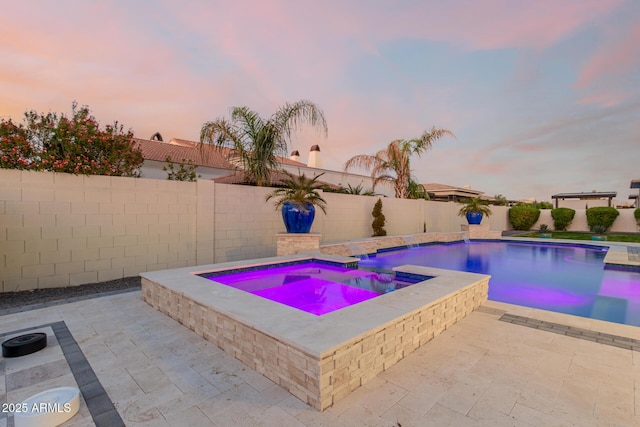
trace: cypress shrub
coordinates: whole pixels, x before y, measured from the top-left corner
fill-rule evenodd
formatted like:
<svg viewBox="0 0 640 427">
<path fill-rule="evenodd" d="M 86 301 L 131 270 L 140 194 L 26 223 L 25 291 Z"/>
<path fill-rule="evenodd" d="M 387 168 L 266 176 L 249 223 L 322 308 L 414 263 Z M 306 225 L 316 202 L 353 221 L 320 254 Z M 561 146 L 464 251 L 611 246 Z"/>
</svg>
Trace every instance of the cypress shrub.
<svg viewBox="0 0 640 427">
<path fill-rule="evenodd" d="M 619 211 L 613 207 L 594 207 L 586 210 L 587 222 L 590 230 L 597 226 L 601 226 L 608 230 L 613 224 L 616 219 L 619 215 Z"/>
<path fill-rule="evenodd" d="M 516 205 L 509 209 L 509 220 L 513 229 L 517 230 L 528 231 L 538 221 L 540 214 L 540 209 L 532 206 L 522 204 L 524 205 Z"/>
<path fill-rule="evenodd" d="M 640 208 L 636 208 L 634 211 L 634 216 L 636 220 L 637 225 L 640 226 Z"/>
<path fill-rule="evenodd" d="M 373 208 L 372 215 L 374 219 L 372 223 L 373 233 L 373 237 L 378 236 L 386 236 L 387 233 L 384 227 L 386 220 L 384 215 L 382 212 L 382 204 L 381 199 L 378 199 Z"/>
<path fill-rule="evenodd" d="M 551 209 L 551 215 L 554 221 L 554 229 L 558 231 L 566 231 L 569 226 L 574 218 L 575 214 L 575 210 L 573 209 L 561 207 L 562 208 Z"/>
</svg>

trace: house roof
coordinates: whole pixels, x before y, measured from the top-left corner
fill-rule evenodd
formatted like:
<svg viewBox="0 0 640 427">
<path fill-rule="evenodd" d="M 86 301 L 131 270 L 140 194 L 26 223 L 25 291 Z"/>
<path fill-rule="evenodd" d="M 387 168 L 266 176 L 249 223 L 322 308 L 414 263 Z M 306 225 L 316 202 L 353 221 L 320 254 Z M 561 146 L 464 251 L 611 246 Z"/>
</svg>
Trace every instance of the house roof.
<svg viewBox="0 0 640 427">
<path fill-rule="evenodd" d="M 230 184 L 249 184 L 249 181 L 246 177 L 245 171 L 238 170 L 234 173 L 220 177 L 214 178 L 212 180 L 217 183 Z M 283 180 L 289 178 L 284 172 L 278 171 L 272 171 L 271 174 L 270 186 L 276 186 Z M 343 187 L 326 182 L 318 180 L 317 183 L 324 185 L 333 189 L 338 190 Z"/>
<path fill-rule="evenodd" d="M 612 198 L 617 196 L 617 192 L 601 192 L 594 191 L 590 192 L 566 193 L 559 193 L 550 197 L 553 199 L 591 199 Z"/>
<path fill-rule="evenodd" d="M 181 139 L 172 139 L 168 142 L 146 140 L 135 138 L 136 145 L 141 151 L 144 159 L 165 162 L 168 155 L 173 162 L 190 161 L 193 165 L 222 169 L 235 169 L 232 163 L 227 160 L 234 151 L 226 147 L 217 147 L 206 144 L 202 146 L 198 142 Z M 299 162 L 283 157 L 277 157 L 278 162 L 295 166 L 307 166 L 303 163 Z"/>
<path fill-rule="evenodd" d="M 433 193 L 437 195 L 446 195 L 451 194 L 469 196 L 479 196 L 485 193 L 480 191 L 468 188 L 452 186 L 450 185 L 435 183 L 427 183 L 422 185 L 428 193 Z"/>
</svg>

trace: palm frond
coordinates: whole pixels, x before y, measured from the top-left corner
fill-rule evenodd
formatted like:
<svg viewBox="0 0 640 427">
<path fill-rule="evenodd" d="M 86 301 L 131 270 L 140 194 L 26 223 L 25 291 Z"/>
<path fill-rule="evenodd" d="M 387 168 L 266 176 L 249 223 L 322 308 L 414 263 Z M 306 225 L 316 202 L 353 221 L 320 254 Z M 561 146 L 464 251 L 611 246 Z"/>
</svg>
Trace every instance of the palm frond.
<svg viewBox="0 0 640 427">
<path fill-rule="evenodd" d="M 299 175 L 295 175 L 287 171 L 283 171 L 287 178 L 281 179 L 280 184 L 284 188 L 278 188 L 274 190 L 266 196 L 265 201 L 268 201 L 272 199 L 276 200 L 274 207 L 277 211 L 285 202 L 289 202 L 298 205 L 301 209 L 306 210 L 305 204 L 310 203 L 319 208 L 326 214 L 326 202 L 322 197 L 319 192 L 322 188 L 324 184 L 318 183 L 317 179 L 324 174 L 317 175 L 312 178 L 308 178 L 305 174 Z"/>
<path fill-rule="evenodd" d="M 310 101 L 306 100 L 301 100 L 292 104 L 288 103 L 279 108 L 272 118 L 272 120 L 282 132 L 283 139 L 289 139 L 291 135 L 292 130 L 303 124 L 308 124 L 314 127 L 320 128 L 326 137 L 328 130 L 327 124 L 322 111 L 317 105 Z"/>
</svg>

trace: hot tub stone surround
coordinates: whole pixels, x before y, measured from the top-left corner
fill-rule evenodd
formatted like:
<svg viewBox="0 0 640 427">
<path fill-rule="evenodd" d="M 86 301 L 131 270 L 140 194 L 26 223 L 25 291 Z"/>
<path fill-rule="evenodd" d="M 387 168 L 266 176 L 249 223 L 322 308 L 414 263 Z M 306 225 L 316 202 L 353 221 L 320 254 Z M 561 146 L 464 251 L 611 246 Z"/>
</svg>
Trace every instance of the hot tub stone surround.
<svg viewBox="0 0 640 427">
<path fill-rule="evenodd" d="M 457 322 L 487 300 L 489 276 L 416 266 L 398 266 L 397 271 L 435 277 L 427 281 L 319 317 L 214 282 L 195 275 L 202 272 L 247 266 L 247 261 L 142 273 L 142 297 L 150 305 L 178 321 L 313 407 L 324 410 Z M 254 260 L 254 264 L 269 264 L 312 258 L 301 256 Z M 346 257 L 324 257 L 339 262 L 354 260 Z"/>
</svg>

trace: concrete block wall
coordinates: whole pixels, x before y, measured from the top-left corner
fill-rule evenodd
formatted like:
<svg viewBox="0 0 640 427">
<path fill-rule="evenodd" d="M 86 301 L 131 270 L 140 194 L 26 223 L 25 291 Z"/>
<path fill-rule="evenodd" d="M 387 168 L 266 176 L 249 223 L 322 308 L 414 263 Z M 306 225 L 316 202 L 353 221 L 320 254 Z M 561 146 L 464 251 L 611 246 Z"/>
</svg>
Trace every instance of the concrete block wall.
<svg viewBox="0 0 640 427">
<path fill-rule="evenodd" d="M 77 285 L 134 276 L 141 272 L 175 267 L 276 256 L 276 235 L 285 231 L 281 216 L 264 197 L 273 189 L 247 186 L 218 184 L 203 179 L 197 183 L 101 176 L 88 176 L 0 169 L 0 292 Z M 388 198 L 382 198 L 387 231 L 390 236 L 422 233 L 426 224 L 427 233 L 458 233 L 465 219 L 457 216 L 460 204 Z M 379 197 L 324 193 L 328 206 L 326 215 L 318 209 L 312 232 L 321 234 L 321 245 L 371 237 L 372 209 Z M 509 230 L 508 207 L 491 207 L 493 214 L 482 221 L 492 231 Z M 638 231 L 632 209 L 622 210 L 611 231 Z M 587 230 L 585 210 L 578 210 L 570 230 Z M 539 223 L 551 224 L 550 211 L 543 209 Z"/>
<path fill-rule="evenodd" d="M 285 230 L 280 211 L 276 212 L 272 202 L 265 202 L 265 196 L 274 190 L 270 188 L 237 185 L 215 184 L 214 228 L 215 240 L 215 263 L 274 256 L 276 255 L 276 234 Z M 313 227 L 311 232 L 315 232 Z"/>
<path fill-rule="evenodd" d="M 195 265 L 196 186 L 179 182 L 102 176 L 90 176 L 0 169 L 0 291 L 8 292 L 41 288 L 68 286 L 111 280 L 136 275 L 143 271 Z"/>
</svg>

